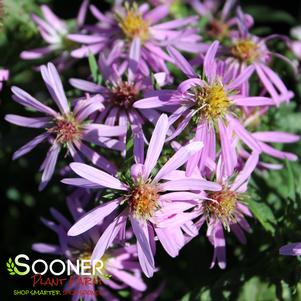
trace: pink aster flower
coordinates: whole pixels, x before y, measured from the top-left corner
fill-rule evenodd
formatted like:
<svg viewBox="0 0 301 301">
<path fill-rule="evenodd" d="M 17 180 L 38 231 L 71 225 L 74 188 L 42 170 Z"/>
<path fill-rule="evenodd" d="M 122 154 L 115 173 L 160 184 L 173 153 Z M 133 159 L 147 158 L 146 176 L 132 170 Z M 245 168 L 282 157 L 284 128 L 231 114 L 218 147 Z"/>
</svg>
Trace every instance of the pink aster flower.
<svg viewBox="0 0 301 301">
<path fill-rule="evenodd" d="M 101 95 L 103 99 L 104 110 L 95 118 L 95 122 L 103 124 L 124 126 L 132 131 L 135 146 L 143 144 L 144 136 L 142 128 L 145 123 L 149 122 L 155 125 L 160 115 L 158 111 L 154 109 L 137 109 L 133 107 L 134 103 L 145 95 L 153 90 L 152 82 L 149 77 L 145 77 L 138 73 L 134 73 L 131 69 L 124 68 L 113 63 L 115 59 L 114 51 L 106 59 L 101 53 L 100 57 L 100 70 L 104 80 L 104 85 L 97 84 L 85 80 L 75 79 L 71 79 L 70 82 L 72 86 L 83 91 L 91 93 L 93 95 Z M 123 156 L 125 156 L 126 142 L 126 132 L 120 139 L 123 146 Z M 154 74 L 155 79 L 160 76 L 160 74 Z"/>
<path fill-rule="evenodd" d="M 4 83 L 4 82 L 8 80 L 9 76 L 9 70 L 5 69 L 0 69 L 0 91 L 2 90 Z"/>
<path fill-rule="evenodd" d="M 48 45 L 44 47 L 35 49 L 27 50 L 23 51 L 20 55 L 22 59 L 27 60 L 33 60 L 42 58 L 47 57 L 51 54 L 60 56 L 53 61 L 56 65 L 59 70 L 64 69 L 72 61 L 70 55 L 70 51 L 75 47 L 75 43 L 68 39 L 68 34 L 72 32 L 72 29 L 68 28 L 68 26 L 66 22 L 58 18 L 53 12 L 47 5 L 42 5 L 41 8 L 44 19 L 43 19 L 33 13 L 32 18 L 38 27 L 39 31 L 41 35 L 44 40 Z M 78 30 L 83 26 L 89 1 L 90 0 L 84 0 L 79 11 L 76 24 Z"/>
<path fill-rule="evenodd" d="M 202 143 L 194 142 L 180 149 L 155 173 L 155 168 L 164 144 L 168 128 L 168 117 L 163 114 L 158 121 L 151 138 L 145 160 L 140 159 L 138 164 L 133 165 L 127 180 L 123 182 L 97 169 L 81 163 L 71 163 L 71 168 L 80 176 L 93 185 L 97 185 L 101 188 L 106 187 L 120 194 L 116 199 L 103 203 L 83 217 L 69 230 L 68 235 L 75 236 L 85 232 L 109 216 L 110 222 L 98 241 L 92 254 L 92 258 L 100 258 L 110 246 L 117 235 L 124 233 L 127 220 L 129 219 L 135 236 L 137 240 L 138 256 L 141 267 L 146 276 L 151 277 L 154 272 L 155 234 L 167 252 L 176 256 L 179 250 L 185 243 L 183 231 L 188 232 L 185 226 L 195 217 L 194 213 L 187 212 L 196 205 L 190 201 L 196 195 L 190 192 L 207 190 L 214 191 L 221 189 L 220 185 L 201 179 L 178 179 L 174 177 L 168 181 L 164 179 L 183 165 L 191 155 L 202 148 Z M 176 225 L 168 226 L 159 224 L 175 215 L 180 216 L 181 220 L 177 219 Z M 64 183 L 78 186 L 78 179 L 63 179 Z M 143 149 L 136 148 L 136 157 L 144 158 Z"/>
<path fill-rule="evenodd" d="M 87 294 L 79 293 L 86 291 L 93 291 L 97 290 L 104 300 L 118 300 L 114 293 L 122 289 L 133 289 L 137 294 L 146 290 L 146 284 L 143 282 L 141 270 L 137 258 L 137 249 L 134 245 L 127 244 L 121 248 L 118 243 L 112 248 L 108 249 L 104 255 L 97 260 L 102 260 L 103 266 L 95 270 L 95 274 L 90 276 L 72 275 L 65 286 L 65 290 L 72 291 L 77 291 L 78 293 L 73 296 L 72 300 L 96 301 L 98 297 Z M 103 229 L 103 225 L 99 225 L 97 229 L 93 229 L 78 237 L 73 237 L 67 236 L 67 232 L 71 226 L 70 221 L 65 218 L 60 212 L 52 208 L 50 211 L 55 221 L 50 221 L 42 218 L 42 222 L 49 228 L 55 232 L 58 236 L 59 244 L 55 245 L 46 243 L 36 243 L 32 245 L 33 250 L 42 253 L 56 255 L 60 256 L 64 260 L 69 260 L 75 264 L 77 260 L 91 260 L 92 251 L 95 245 L 95 238 L 101 229 Z M 81 205 L 80 199 L 82 193 L 78 194 L 74 194 L 68 201 L 68 206 L 71 213 L 75 220 L 79 219 L 85 212 Z"/>
<path fill-rule="evenodd" d="M 105 15 L 96 8 L 95 6 L 91 5 L 91 12 L 97 19 L 100 22 L 94 26 L 89 26 L 91 34 L 87 35 L 77 34 L 68 36 L 73 40 L 84 45 L 79 49 L 72 51 L 72 55 L 77 58 L 88 56 L 89 52 L 96 54 L 113 48 L 120 52 L 120 58 L 130 63 L 134 61 L 139 62 L 139 70 L 144 74 L 149 74 L 149 68 L 156 72 L 169 72 L 166 63 L 172 60 L 162 48 L 168 45 L 172 45 L 181 50 L 195 53 L 201 50 L 203 46 L 200 43 L 200 37 L 197 33 L 197 29 L 191 27 L 191 25 L 195 25 L 197 21 L 197 17 L 188 17 L 181 19 L 159 23 L 163 19 L 169 15 L 169 5 L 162 5 L 150 10 L 148 4 L 144 4 L 139 6 L 135 3 L 131 5 L 127 3 L 124 6 L 120 5 L 116 5 L 113 11 Z"/>
<path fill-rule="evenodd" d="M 196 223 L 199 228 L 207 221 L 207 236 L 214 249 L 213 260 L 212 258 L 211 268 L 217 263 L 222 270 L 226 267 L 226 241 L 224 235 L 224 229 L 228 232 L 233 232 L 234 234 L 242 244 L 246 244 L 246 239 L 244 231 L 248 232 L 250 231 L 250 227 L 245 217 L 253 217 L 244 200 L 247 196 L 247 186 L 250 176 L 254 170 L 258 162 L 259 157 L 257 153 L 253 153 L 247 161 L 243 169 L 236 175 L 232 175 L 228 176 L 225 172 L 225 167 L 220 157 L 215 173 L 216 182 L 222 186 L 222 190 L 210 193 L 207 194 L 207 199 L 202 201 L 198 209 L 200 213 L 201 217 Z"/>
<path fill-rule="evenodd" d="M 277 73 L 271 69 L 270 64 L 272 57 L 278 57 L 294 67 L 294 66 L 290 60 L 278 53 L 273 52 L 269 50 L 266 43 L 270 40 L 276 37 L 286 39 L 278 35 L 272 35 L 265 38 L 260 38 L 250 33 L 245 23 L 242 11 L 238 9 L 239 30 L 237 36 L 233 37 L 232 44 L 229 49 L 229 58 L 226 60 L 231 63 L 232 67 L 236 70 L 244 70 L 249 66 L 253 66 L 255 72 L 267 93 L 268 93 L 278 106 L 283 101 L 289 101 L 294 95 L 293 91 L 289 91 Z M 249 95 L 249 81 L 244 81 L 243 90 L 244 95 Z"/>
<path fill-rule="evenodd" d="M 233 16 L 233 11 L 237 4 L 237 0 L 228 0 L 224 2 L 222 8 L 220 8 L 221 4 L 221 1 L 215 1 L 209 0 L 205 1 L 195 0 L 189 0 L 189 2 L 195 10 L 199 15 L 208 19 L 208 23 L 206 27 L 206 30 L 203 34 L 207 35 L 212 38 L 216 40 L 222 40 L 225 38 L 231 37 L 233 30 L 237 30 L 238 21 L 236 16 Z M 248 28 L 252 26 L 254 22 L 252 16 L 245 14 L 244 17 L 244 22 Z"/>
<path fill-rule="evenodd" d="M 233 134 L 250 149 L 257 152 L 261 151 L 260 145 L 257 141 L 244 127 L 238 118 L 244 108 L 252 107 L 269 106 L 275 104 L 271 98 L 263 97 L 255 97 L 245 96 L 240 93 L 241 84 L 248 80 L 254 69 L 254 66 L 249 66 L 238 76 L 234 76 L 224 63 L 215 58 L 220 43 L 216 41 L 209 48 L 204 59 L 203 78 L 199 77 L 188 62 L 179 52 L 172 48 L 168 49 L 172 57 L 173 56 L 179 68 L 189 79 L 182 82 L 174 92 L 170 91 L 168 101 L 165 93 L 158 91 L 156 96 L 143 99 L 135 103 L 133 107 L 140 108 L 152 108 L 169 106 L 170 105 L 179 107 L 169 116 L 169 123 L 170 125 L 181 119 L 176 130 L 169 138 L 169 141 L 181 133 L 189 125 L 196 126 L 195 134 L 192 139 L 195 141 L 202 141 L 205 147 L 188 160 L 187 169 L 187 176 L 191 175 L 196 165 L 201 171 L 206 166 L 214 167 L 217 151 L 217 143 L 220 141 L 219 145 L 222 158 L 225 163 L 227 175 L 231 175 L 237 163 L 237 150 L 232 146 Z M 219 134 L 219 140 L 215 137 Z"/>
<path fill-rule="evenodd" d="M 301 254 L 301 244 L 300 242 L 298 243 L 290 243 L 286 245 L 281 247 L 279 250 L 280 255 L 291 256 L 300 256 Z"/>
<path fill-rule="evenodd" d="M 92 113 L 103 110 L 102 97 L 96 96 L 92 98 L 88 97 L 84 99 L 78 100 L 72 108 L 67 99 L 58 73 L 54 65 L 50 62 L 47 67 L 42 65 L 41 70 L 41 74 L 48 90 L 52 98 L 60 111 L 58 112 L 40 102 L 23 90 L 17 87 L 12 87 L 13 97 L 15 101 L 28 108 L 33 109 L 45 115 L 44 117 L 26 117 L 10 114 L 4 118 L 9 122 L 24 127 L 44 129 L 43 133 L 37 136 L 14 153 L 13 159 L 16 159 L 28 153 L 43 141 L 47 140 L 52 144 L 40 169 L 43 172 L 39 189 L 43 189 L 47 184 L 51 178 L 54 172 L 59 153 L 62 149 L 66 148 L 68 153 L 72 155 L 73 160 L 81 162 L 86 158 L 99 167 L 111 173 L 115 173 L 115 167 L 106 159 L 84 143 L 84 141 L 98 145 L 116 149 L 120 149 L 119 140 L 112 140 L 111 137 L 124 135 L 126 128 L 119 126 L 102 125 L 91 123 L 89 117 Z"/>
</svg>

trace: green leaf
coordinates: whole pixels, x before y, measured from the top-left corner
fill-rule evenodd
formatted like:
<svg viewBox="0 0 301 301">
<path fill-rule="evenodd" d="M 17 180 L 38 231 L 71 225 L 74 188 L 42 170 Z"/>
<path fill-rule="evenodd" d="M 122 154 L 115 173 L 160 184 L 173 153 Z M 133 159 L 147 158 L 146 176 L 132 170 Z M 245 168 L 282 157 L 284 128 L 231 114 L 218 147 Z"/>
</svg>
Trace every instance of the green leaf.
<svg viewBox="0 0 301 301">
<path fill-rule="evenodd" d="M 276 220 L 274 215 L 270 207 L 263 202 L 259 202 L 248 199 L 247 202 L 250 209 L 254 215 L 262 225 L 266 231 L 270 232 L 273 236 L 275 234 L 275 230 L 274 225 L 276 224 Z"/>
<path fill-rule="evenodd" d="M 100 84 L 102 81 L 102 77 L 99 72 L 99 68 L 97 62 L 97 61 L 93 53 L 91 52 L 89 52 L 88 61 L 89 61 L 89 65 L 92 77 L 94 82 L 98 84 Z"/>
<path fill-rule="evenodd" d="M 288 191 L 287 195 L 291 200 L 295 201 L 296 199 L 296 190 L 294 176 L 293 171 L 291 165 L 291 164 L 287 159 L 285 163 L 286 164 L 287 176 L 287 187 Z"/>
<path fill-rule="evenodd" d="M 125 298 L 129 297 L 130 294 L 129 291 L 125 290 L 122 290 L 117 293 L 122 297 Z"/>
<path fill-rule="evenodd" d="M 187 294 L 181 298 L 181 301 L 189 301 L 191 296 L 191 294 L 189 293 Z"/>
</svg>

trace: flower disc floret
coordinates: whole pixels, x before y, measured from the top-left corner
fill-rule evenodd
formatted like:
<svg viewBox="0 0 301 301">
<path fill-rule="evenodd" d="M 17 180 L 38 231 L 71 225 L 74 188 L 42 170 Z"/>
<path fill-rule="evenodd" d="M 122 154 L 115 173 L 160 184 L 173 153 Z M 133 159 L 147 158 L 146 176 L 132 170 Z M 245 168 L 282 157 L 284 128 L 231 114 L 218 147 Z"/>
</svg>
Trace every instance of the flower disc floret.
<svg viewBox="0 0 301 301">
<path fill-rule="evenodd" d="M 240 61 L 243 62 L 252 63 L 260 56 L 259 49 L 258 45 L 253 41 L 249 39 L 242 39 L 237 42 L 232 46 L 231 51 L 232 55 Z"/>
<path fill-rule="evenodd" d="M 133 188 L 130 195 L 128 199 L 128 204 L 131 214 L 137 218 L 143 219 L 147 219 L 153 216 L 154 212 L 159 208 L 158 200 L 159 202 L 159 197 L 157 189 L 155 185 L 150 183 L 146 183 L 139 181 Z"/>
<path fill-rule="evenodd" d="M 194 95 L 196 103 L 196 111 L 198 111 L 201 118 L 205 118 L 208 120 L 215 120 L 219 118 L 224 116 L 228 109 L 230 105 L 230 101 L 227 94 L 222 84 L 218 83 L 214 83 L 211 85 L 198 86 L 192 88 L 192 92 Z"/>
<path fill-rule="evenodd" d="M 213 200 L 205 202 L 205 209 L 208 219 L 213 217 L 221 221 L 225 228 L 229 230 L 229 223 L 236 220 L 237 212 L 236 207 L 239 195 L 236 192 L 232 191 L 225 187 L 221 191 L 215 192 L 209 194 L 209 198 Z"/>
<path fill-rule="evenodd" d="M 54 126 L 48 129 L 48 132 L 55 135 L 56 136 L 55 140 L 59 143 L 64 144 L 69 142 L 74 141 L 79 139 L 81 134 L 81 126 L 76 119 L 72 114 L 64 116 L 61 115 L 55 119 L 54 124 Z"/>
<path fill-rule="evenodd" d="M 132 40 L 137 37 L 141 39 L 141 41 L 147 41 L 149 38 L 149 22 L 143 19 L 143 18 L 139 12 L 138 9 L 137 5 L 133 4 L 131 7 L 127 2 L 125 6 L 126 12 L 125 16 L 122 16 L 118 15 L 118 24 L 122 31 L 125 36 L 130 40 Z"/>
<path fill-rule="evenodd" d="M 116 86 L 111 89 L 111 98 L 114 105 L 125 108 L 126 109 L 130 108 L 137 99 L 138 101 L 138 96 L 139 92 L 137 88 L 134 84 L 125 82 L 121 82 L 120 84 Z"/>
</svg>

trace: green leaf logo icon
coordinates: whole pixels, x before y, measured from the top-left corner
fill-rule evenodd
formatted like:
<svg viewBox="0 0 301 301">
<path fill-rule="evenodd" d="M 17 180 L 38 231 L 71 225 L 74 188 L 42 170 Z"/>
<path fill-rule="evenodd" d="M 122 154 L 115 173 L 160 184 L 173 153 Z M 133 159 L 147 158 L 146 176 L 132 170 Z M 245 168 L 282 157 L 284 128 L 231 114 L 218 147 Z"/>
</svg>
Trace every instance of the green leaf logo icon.
<svg viewBox="0 0 301 301">
<path fill-rule="evenodd" d="M 21 275 L 21 274 L 16 267 L 14 262 L 10 257 L 9 259 L 6 263 L 6 266 L 8 271 L 10 275 Z"/>
</svg>

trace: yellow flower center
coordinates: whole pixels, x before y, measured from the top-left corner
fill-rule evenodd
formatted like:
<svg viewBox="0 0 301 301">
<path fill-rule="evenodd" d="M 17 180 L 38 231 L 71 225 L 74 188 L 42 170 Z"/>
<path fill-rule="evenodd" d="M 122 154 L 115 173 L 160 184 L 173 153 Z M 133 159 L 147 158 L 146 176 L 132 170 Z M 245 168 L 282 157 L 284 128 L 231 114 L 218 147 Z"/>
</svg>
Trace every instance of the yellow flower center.
<svg viewBox="0 0 301 301">
<path fill-rule="evenodd" d="M 146 219 L 152 217 L 155 211 L 159 206 L 158 202 L 159 198 L 158 192 L 156 188 L 153 184 L 139 182 L 133 189 L 128 199 L 128 204 L 131 214 L 138 218 Z"/>
<path fill-rule="evenodd" d="M 237 218 L 235 216 L 236 210 L 236 203 L 238 199 L 238 194 L 224 187 L 221 191 L 210 193 L 209 197 L 212 201 L 209 200 L 205 202 L 205 211 L 208 218 L 213 217 L 219 219 L 223 224 L 226 229 L 229 229 L 229 221 L 233 221 Z"/>
<path fill-rule="evenodd" d="M 240 39 L 237 43 L 232 46 L 231 51 L 232 55 L 236 58 L 242 62 L 252 63 L 253 62 L 258 58 L 259 54 L 259 48 L 257 44 L 251 40 L 245 39 L 241 40 Z"/>
<path fill-rule="evenodd" d="M 205 118 L 209 120 L 215 120 L 219 118 L 224 116 L 228 109 L 230 105 L 230 101 L 226 92 L 222 84 L 218 83 L 213 83 L 215 84 L 202 86 L 193 87 L 192 92 L 194 95 L 196 102 L 196 110 L 199 114 L 197 115 L 201 118 Z"/>
<path fill-rule="evenodd" d="M 81 130 L 81 126 L 77 121 L 73 115 L 70 115 L 66 116 L 61 116 L 57 117 L 52 128 L 49 128 L 48 131 L 50 133 L 56 135 L 56 141 L 59 143 L 64 144 L 68 142 L 76 140 L 80 138 Z"/>
<path fill-rule="evenodd" d="M 128 4 L 125 5 L 126 11 L 126 15 L 124 16 L 118 16 L 118 24 L 121 29 L 126 37 L 130 40 L 132 40 L 137 37 L 139 37 L 142 42 L 143 42 L 149 39 L 149 22 L 143 19 L 141 15 L 138 10 L 137 5 L 134 4 L 131 6 Z"/>
</svg>

